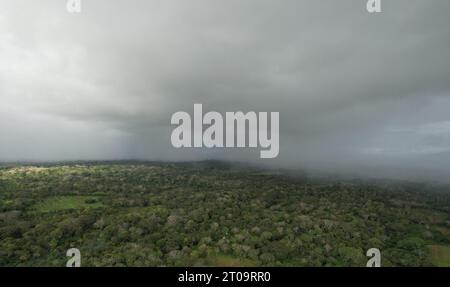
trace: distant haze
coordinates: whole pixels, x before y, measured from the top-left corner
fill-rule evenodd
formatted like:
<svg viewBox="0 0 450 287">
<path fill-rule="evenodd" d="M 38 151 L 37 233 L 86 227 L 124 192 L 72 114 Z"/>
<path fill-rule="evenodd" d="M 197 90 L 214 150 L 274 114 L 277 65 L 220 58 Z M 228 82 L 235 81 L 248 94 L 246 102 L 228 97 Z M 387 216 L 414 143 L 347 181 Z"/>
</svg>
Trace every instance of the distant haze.
<svg viewBox="0 0 450 287">
<path fill-rule="evenodd" d="M 367 14 L 365 0 L 158 0 L 82 0 L 82 14 L 68 14 L 65 0 L 0 0 L 0 161 L 34 161 L 116 159 L 186 160 L 216 159 L 239 160 L 275 166 L 355 172 L 364 175 L 418 179 L 450 179 L 450 0 L 383 0 L 383 13 Z M 197 149 L 174 150 L 170 142 L 170 116 L 177 111 L 193 112 L 194 103 L 202 103 L 205 111 L 263 111 L 280 113 L 280 156 L 273 160 L 259 160 L 259 150 Z"/>
</svg>

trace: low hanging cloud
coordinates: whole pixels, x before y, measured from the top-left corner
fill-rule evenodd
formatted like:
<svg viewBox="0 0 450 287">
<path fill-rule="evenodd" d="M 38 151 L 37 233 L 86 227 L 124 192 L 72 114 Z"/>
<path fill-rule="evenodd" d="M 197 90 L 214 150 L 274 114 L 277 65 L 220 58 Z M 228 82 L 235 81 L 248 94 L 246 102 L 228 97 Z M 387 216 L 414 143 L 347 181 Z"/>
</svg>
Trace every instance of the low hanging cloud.
<svg viewBox="0 0 450 287">
<path fill-rule="evenodd" d="M 383 1 L 383 13 L 367 14 L 365 1 L 309 0 L 305 1 L 243 0 L 170 0 L 166 1 L 82 0 L 82 13 L 68 14 L 64 1 L 0 0 L 0 161 L 25 160 L 113 159 L 126 158 L 169 160 L 183 160 L 213 158 L 258 160 L 257 151 L 229 150 L 174 150 L 170 142 L 170 116 L 180 110 L 192 113 L 194 103 L 202 103 L 205 111 L 272 111 L 280 113 L 280 157 L 265 164 L 336 169 L 364 166 L 392 166 L 406 168 L 425 168 L 441 175 L 450 171 L 441 160 L 449 157 L 450 81 L 450 2 L 446 0 L 423 1 L 415 0 Z"/>
</svg>

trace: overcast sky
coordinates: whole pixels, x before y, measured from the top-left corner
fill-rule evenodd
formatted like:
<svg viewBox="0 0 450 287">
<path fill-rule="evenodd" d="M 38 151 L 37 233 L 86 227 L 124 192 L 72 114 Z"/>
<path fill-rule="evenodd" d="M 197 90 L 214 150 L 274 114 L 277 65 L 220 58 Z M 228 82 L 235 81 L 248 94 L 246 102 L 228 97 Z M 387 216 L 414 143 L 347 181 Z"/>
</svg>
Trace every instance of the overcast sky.
<svg viewBox="0 0 450 287">
<path fill-rule="evenodd" d="M 383 0 L 383 13 L 367 14 L 365 0 L 155 0 L 151 1 L 101 0 L 82 0 L 82 14 L 68 14 L 64 0 L 0 0 L 0 161 L 34 160 L 125 159 L 187 160 L 212 158 L 249 160 L 269 164 L 299 167 L 306 166 L 336 169 L 362 166 L 382 169 L 387 166 L 419 170 L 425 169 L 433 175 L 447 176 L 450 172 L 450 0 Z M 280 156 L 274 160 L 259 160 L 259 150 L 175 150 L 170 143 L 170 116 L 177 111 L 193 112 L 193 103 L 202 103 L 205 111 L 264 111 L 280 113 Z"/>
</svg>

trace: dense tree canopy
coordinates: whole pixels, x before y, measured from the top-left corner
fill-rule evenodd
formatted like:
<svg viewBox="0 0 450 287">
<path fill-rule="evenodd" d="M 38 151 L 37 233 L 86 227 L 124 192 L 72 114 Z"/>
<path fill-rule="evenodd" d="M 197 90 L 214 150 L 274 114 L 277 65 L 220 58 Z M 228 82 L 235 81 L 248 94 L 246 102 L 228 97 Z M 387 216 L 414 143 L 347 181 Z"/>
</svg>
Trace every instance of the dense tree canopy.
<svg viewBox="0 0 450 287">
<path fill-rule="evenodd" d="M 65 266 L 67 249 L 74 247 L 81 249 L 83 266 L 192 266 L 207 265 L 230 266 L 363 266 L 367 263 L 366 251 L 371 248 L 381 249 L 383 266 L 418 266 L 447 265 L 450 252 L 450 195 L 447 188 L 435 185 L 388 181 L 363 182 L 288 175 L 278 172 L 257 170 L 213 162 L 201 164 L 125 163 L 92 163 L 42 166 L 22 166 L 4 167 L 0 169 L 0 266 Z"/>
</svg>

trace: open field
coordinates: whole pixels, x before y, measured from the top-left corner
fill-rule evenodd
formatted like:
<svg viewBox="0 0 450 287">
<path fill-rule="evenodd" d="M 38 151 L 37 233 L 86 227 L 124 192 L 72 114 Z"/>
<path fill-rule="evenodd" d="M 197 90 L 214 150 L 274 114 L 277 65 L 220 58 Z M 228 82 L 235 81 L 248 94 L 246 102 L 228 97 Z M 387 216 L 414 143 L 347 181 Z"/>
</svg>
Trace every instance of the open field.
<svg viewBox="0 0 450 287">
<path fill-rule="evenodd" d="M 450 246 L 446 246 L 432 245 L 431 247 L 430 245 L 431 260 L 434 266 L 443 267 L 450 267 Z"/>
<path fill-rule="evenodd" d="M 98 198 L 91 196 L 56 196 L 47 198 L 43 201 L 36 204 L 34 208 L 38 212 L 53 212 L 62 210 L 66 210 L 88 208 L 95 208 L 102 207 L 102 203 L 98 203 Z"/>
<path fill-rule="evenodd" d="M 88 163 L 30 166 L 0 166 L 0 266 L 64 266 L 67 259 L 65 251 L 73 246 L 80 249 L 84 266 L 365 266 L 368 259 L 364 253 L 371 247 L 381 249 L 383 266 L 450 266 L 450 240 L 450 191 L 447 186 L 391 181 L 340 180 L 289 174 L 278 171 L 268 171 L 218 162 L 195 163 Z"/>
</svg>

